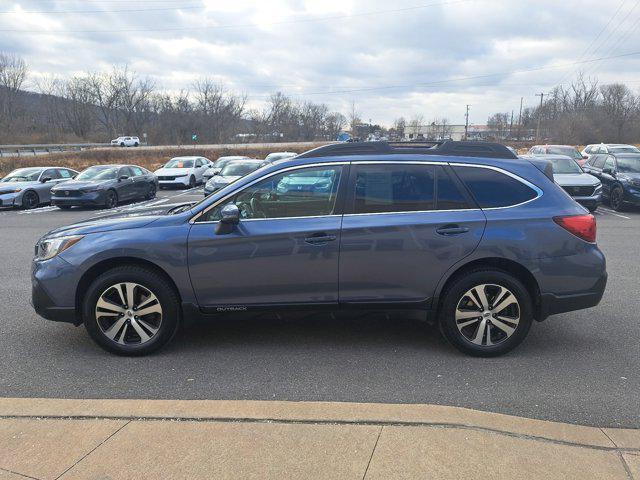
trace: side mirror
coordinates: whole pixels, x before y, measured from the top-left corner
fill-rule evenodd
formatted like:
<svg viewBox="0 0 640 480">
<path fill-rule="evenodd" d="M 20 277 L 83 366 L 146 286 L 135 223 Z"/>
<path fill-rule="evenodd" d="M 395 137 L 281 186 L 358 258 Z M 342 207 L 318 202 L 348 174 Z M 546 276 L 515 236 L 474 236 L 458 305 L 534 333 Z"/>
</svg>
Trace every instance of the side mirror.
<svg viewBox="0 0 640 480">
<path fill-rule="evenodd" d="M 609 174 L 609 175 L 613 175 L 614 173 L 613 169 L 610 167 L 605 167 L 604 169 L 603 167 L 602 173 Z"/>
<path fill-rule="evenodd" d="M 215 233 L 220 235 L 221 234 L 227 234 L 231 232 L 235 226 L 239 224 L 240 218 L 240 211 L 236 204 L 231 203 L 224 206 L 221 210 L 221 218 L 216 228 Z"/>
<path fill-rule="evenodd" d="M 119 177 L 119 181 L 127 180 L 130 177 L 127 175 L 123 175 Z"/>
<path fill-rule="evenodd" d="M 52 178 L 47 176 L 48 177 L 44 177 L 40 179 L 41 184 L 42 183 L 45 183 L 52 180 Z"/>
<path fill-rule="evenodd" d="M 588 155 L 582 155 L 582 159 L 587 160 L 589 158 Z"/>
</svg>

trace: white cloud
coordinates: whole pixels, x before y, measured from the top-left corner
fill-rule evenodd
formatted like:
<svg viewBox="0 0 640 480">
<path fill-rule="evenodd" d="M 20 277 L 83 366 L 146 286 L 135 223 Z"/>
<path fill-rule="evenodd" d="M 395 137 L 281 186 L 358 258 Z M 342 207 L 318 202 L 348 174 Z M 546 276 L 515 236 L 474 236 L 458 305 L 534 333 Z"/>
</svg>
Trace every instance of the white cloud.
<svg viewBox="0 0 640 480">
<path fill-rule="evenodd" d="M 630 52 L 640 43 L 640 33 L 633 27 L 640 10 L 634 12 L 632 4 L 624 5 L 595 43 L 582 55 L 601 29 L 609 22 L 617 7 L 595 0 L 518 0 L 403 0 L 394 3 L 383 0 L 287 0 L 261 1 L 239 0 L 184 0 L 181 10 L 172 9 L 180 2 L 108 2 L 14 0 L 0 13 L 0 49 L 22 55 L 36 75 L 56 74 L 63 77 L 85 71 L 108 70 L 112 65 L 127 63 L 132 71 L 151 77 L 157 85 L 173 92 L 188 88 L 196 78 L 209 75 L 233 89 L 247 94 L 252 105 L 259 105 L 271 91 L 280 90 L 301 100 L 326 101 L 332 108 L 346 111 L 353 99 L 364 118 L 389 124 L 396 116 L 420 113 L 427 119 L 446 116 L 453 122 L 463 122 L 464 104 L 472 104 L 471 120 L 482 124 L 490 113 L 518 108 L 521 95 L 530 106 L 537 100 L 533 93 L 550 90 L 560 79 L 569 79 L 580 69 L 599 77 L 601 82 L 628 81 L 635 89 L 640 68 L 640 55 L 562 68 L 532 69 L 564 65 L 581 60 Z M 102 13 L 60 13 L 103 9 Z M 59 13 L 26 13 L 33 11 L 55 11 Z M 57 32 L 49 34 L 8 31 Z M 129 13 L 116 10 L 149 10 Z"/>
</svg>

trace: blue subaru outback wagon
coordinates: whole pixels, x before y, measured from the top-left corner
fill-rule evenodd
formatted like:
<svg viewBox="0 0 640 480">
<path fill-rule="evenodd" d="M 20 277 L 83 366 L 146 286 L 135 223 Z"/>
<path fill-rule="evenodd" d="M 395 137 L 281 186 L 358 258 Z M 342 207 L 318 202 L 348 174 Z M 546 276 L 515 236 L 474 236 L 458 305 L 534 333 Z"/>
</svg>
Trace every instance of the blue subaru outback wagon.
<svg viewBox="0 0 640 480">
<path fill-rule="evenodd" d="M 471 355 L 496 356 L 512 349 L 524 340 L 534 320 L 541 321 L 550 315 L 595 306 L 601 300 L 606 284 L 605 258 L 596 245 L 596 219 L 554 183 L 552 167 L 545 159 L 520 159 L 501 144 L 449 141 L 429 144 L 392 144 L 381 142 L 328 145 L 260 169 L 195 204 L 182 205 L 160 214 L 119 216 L 67 226 L 48 233 L 37 244 L 32 273 L 32 301 L 36 311 L 44 318 L 84 325 L 93 339 L 108 352 L 137 356 L 156 350 L 169 342 L 184 319 L 205 319 L 225 313 L 288 309 L 420 310 L 439 326 L 444 336 L 458 349 Z"/>
</svg>

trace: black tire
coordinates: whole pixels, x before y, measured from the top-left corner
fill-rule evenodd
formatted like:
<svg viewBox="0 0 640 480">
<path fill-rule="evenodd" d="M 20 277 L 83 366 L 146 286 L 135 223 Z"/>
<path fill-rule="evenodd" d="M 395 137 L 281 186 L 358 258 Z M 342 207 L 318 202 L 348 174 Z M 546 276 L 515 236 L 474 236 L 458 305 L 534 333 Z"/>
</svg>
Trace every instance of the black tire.
<svg viewBox="0 0 640 480">
<path fill-rule="evenodd" d="M 125 147 L 125 143 L 123 142 L 121 142 L 120 145 L 121 147 Z"/>
<path fill-rule="evenodd" d="M 173 287 L 165 277 L 150 269 L 138 266 L 124 266 L 114 268 L 102 274 L 92 282 L 84 296 L 82 307 L 82 317 L 86 330 L 95 342 L 106 351 L 119 355 L 132 356 L 141 356 L 156 351 L 171 341 L 178 329 L 181 322 L 181 314 L 179 298 Z M 103 331 L 105 329 L 104 318 L 96 319 L 96 305 L 103 293 L 113 285 L 126 282 L 132 282 L 140 285 L 154 294 L 157 298 L 162 309 L 162 315 L 158 330 L 149 340 L 143 343 L 138 342 L 120 343 L 109 338 Z M 122 331 L 120 335 L 124 337 L 127 332 Z"/>
<path fill-rule="evenodd" d="M 118 198 L 117 193 L 113 190 L 109 190 L 105 193 L 105 197 L 104 208 L 106 209 L 110 209 L 115 208 L 118 204 Z"/>
<path fill-rule="evenodd" d="M 69 205 L 57 205 L 58 208 L 64 210 L 70 210 L 72 207 Z"/>
<path fill-rule="evenodd" d="M 508 352 L 520 344 L 526 336 L 531 326 L 533 318 L 531 297 L 524 284 L 510 274 L 500 270 L 490 269 L 481 269 L 466 273 L 456 278 L 443 294 L 439 315 L 439 323 L 441 331 L 446 339 L 455 347 L 462 352 L 472 356 L 487 357 L 499 356 Z M 498 299 L 489 297 L 493 291 L 499 291 L 496 286 L 505 288 L 512 293 L 517 301 L 517 305 L 506 308 L 517 308 L 519 320 L 513 331 L 509 336 L 501 329 L 490 323 L 498 320 L 479 310 L 479 320 L 472 320 L 479 323 L 471 323 L 463 320 L 459 323 L 469 323 L 467 327 L 458 328 L 456 318 L 456 312 L 459 306 L 465 299 L 469 300 L 465 294 L 472 289 L 482 285 L 487 285 L 483 289 L 490 303 Z M 480 344 L 473 343 L 465 334 L 472 336 L 477 335 L 481 326 L 488 324 L 480 336 Z M 505 322 L 499 321 L 504 328 Z M 491 342 L 486 341 L 487 336 Z"/>
<path fill-rule="evenodd" d="M 196 181 L 195 176 L 192 175 L 189 180 L 189 183 L 188 188 L 191 189 L 195 188 L 196 184 Z"/>
<path fill-rule="evenodd" d="M 40 200 L 38 195 L 35 191 L 29 190 L 23 194 L 22 201 L 22 207 L 25 209 L 31 209 L 35 208 L 40 204 Z"/>
<path fill-rule="evenodd" d="M 624 211 L 625 207 L 623 199 L 624 197 L 624 192 L 622 188 L 618 185 L 613 188 L 610 193 L 609 198 L 609 202 L 611 207 L 616 211 Z"/>
<path fill-rule="evenodd" d="M 148 189 L 146 196 L 145 194 L 145 199 L 150 200 L 156 197 L 156 187 L 154 183 L 150 183 Z"/>
<path fill-rule="evenodd" d="M 134 147 L 138 147 L 139 145 L 138 141 L 137 143 L 136 141 L 134 144 Z"/>
</svg>

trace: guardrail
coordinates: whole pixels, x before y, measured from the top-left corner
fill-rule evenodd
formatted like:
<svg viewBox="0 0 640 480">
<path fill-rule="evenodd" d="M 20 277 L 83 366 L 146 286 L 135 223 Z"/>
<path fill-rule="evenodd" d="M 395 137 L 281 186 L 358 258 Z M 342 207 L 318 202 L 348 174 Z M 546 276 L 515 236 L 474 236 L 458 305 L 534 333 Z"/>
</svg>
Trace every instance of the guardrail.
<svg viewBox="0 0 640 480">
<path fill-rule="evenodd" d="M 79 151 L 85 149 L 104 147 L 110 147 L 111 143 L 84 143 L 80 144 L 34 144 L 12 145 L 0 145 L 0 158 L 10 156 L 33 156 L 57 152 L 74 151 Z M 139 145 L 143 146 L 147 144 L 142 143 Z"/>
</svg>

